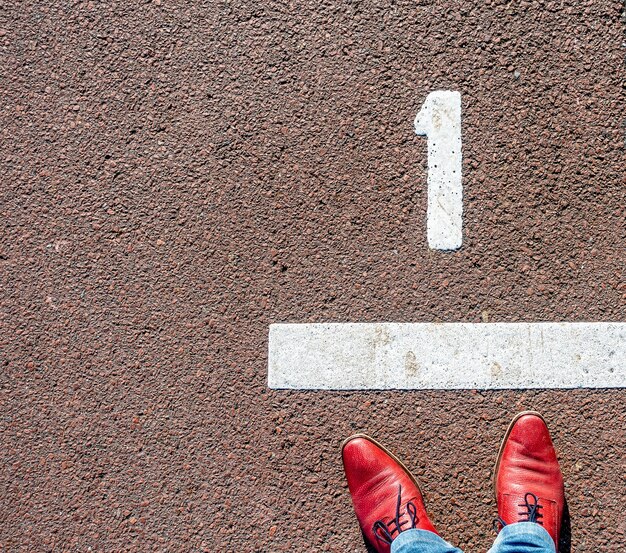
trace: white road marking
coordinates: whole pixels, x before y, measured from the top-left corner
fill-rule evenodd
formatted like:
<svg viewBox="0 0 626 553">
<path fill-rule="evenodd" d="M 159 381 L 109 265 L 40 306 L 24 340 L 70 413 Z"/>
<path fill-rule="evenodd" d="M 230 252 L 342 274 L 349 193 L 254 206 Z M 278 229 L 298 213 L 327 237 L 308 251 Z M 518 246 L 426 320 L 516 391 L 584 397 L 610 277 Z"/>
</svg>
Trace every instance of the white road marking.
<svg viewBox="0 0 626 553">
<path fill-rule="evenodd" d="M 626 323 L 562 323 L 540 322 L 536 323 L 358 323 L 274 324 L 270 326 L 269 337 L 268 383 L 270 388 L 342 390 L 369 389 L 506 389 L 531 388 L 626 388 Z"/>
<path fill-rule="evenodd" d="M 428 168 L 427 235 L 428 244 L 431 249 L 446 250 L 456 250 L 462 246 L 462 172 L 461 97 L 459 92 L 449 91 L 434 91 L 428 95 L 414 122 L 416 134 L 428 136 Z"/>
</svg>

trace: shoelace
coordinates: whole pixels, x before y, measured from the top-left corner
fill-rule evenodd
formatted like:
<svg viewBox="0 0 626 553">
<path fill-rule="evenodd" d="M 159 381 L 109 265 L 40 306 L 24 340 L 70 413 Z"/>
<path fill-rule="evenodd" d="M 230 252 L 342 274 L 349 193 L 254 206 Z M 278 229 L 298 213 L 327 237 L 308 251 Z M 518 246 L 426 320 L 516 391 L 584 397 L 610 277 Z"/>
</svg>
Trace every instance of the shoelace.
<svg viewBox="0 0 626 553">
<path fill-rule="evenodd" d="M 520 522 L 532 522 L 537 523 L 543 525 L 543 522 L 538 519 L 543 518 L 543 514 L 539 513 L 539 509 L 544 507 L 541 504 L 540 506 L 538 498 L 535 494 L 529 492 L 525 494 L 525 495 L 523 504 L 519 504 L 520 507 L 525 507 L 525 511 L 519 512 L 517 513 L 521 516 L 526 516 L 526 519 Z M 532 504 L 527 500 L 530 496 L 533 500 Z"/>
<path fill-rule="evenodd" d="M 399 486 L 396 507 L 395 518 L 386 524 L 383 520 L 377 520 L 374 524 L 372 530 L 377 539 L 388 544 L 392 544 L 394 532 L 400 533 L 409 528 L 401 528 L 409 522 L 402 518 L 408 513 L 412 530 L 416 527 L 419 519 L 417 515 L 417 509 L 414 503 L 410 500 L 405 506 L 406 512 L 401 514 L 402 488 L 400 484 Z"/>
<path fill-rule="evenodd" d="M 539 520 L 539 519 L 543 518 L 543 514 L 539 512 L 539 509 L 543 508 L 543 505 L 539 504 L 539 500 L 537 496 L 531 492 L 527 492 L 524 497 L 524 503 L 517 505 L 525 509 L 517 514 L 526 518 L 519 521 L 520 522 L 532 522 L 543 525 L 543 521 Z M 508 524 L 499 516 L 493 523 L 495 533 L 499 533 L 498 524 L 502 528 Z M 529 501 L 529 497 L 532 498 L 532 502 Z"/>
</svg>

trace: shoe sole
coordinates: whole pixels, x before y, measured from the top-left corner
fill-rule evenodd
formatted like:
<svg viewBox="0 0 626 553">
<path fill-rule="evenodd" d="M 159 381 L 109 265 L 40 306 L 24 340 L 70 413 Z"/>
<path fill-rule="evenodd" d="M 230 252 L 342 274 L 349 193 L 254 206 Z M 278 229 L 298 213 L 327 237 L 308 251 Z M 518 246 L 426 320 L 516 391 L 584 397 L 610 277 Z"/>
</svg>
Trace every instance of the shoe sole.
<svg viewBox="0 0 626 553">
<path fill-rule="evenodd" d="M 514 417 L 509 426 L 501 443 L 498 454 L 495 466 L 493 480 L 493 484 L 494 492 L 497 498 L 497 493 L 496 486 L 498 473 L 501 460 L 505 445 L 516 422 L 522 417 L 527 415 L 531 415 L 539 417 L 547 427 L 547 424 L 544 418 L 539 412 L 533 411 L 524 411 L 519 413 Z"/>
<path fill-rule="evenodd" d="M 421 487 L 415 476 L 411 472 L 404 463 L 383 445 L 373 438 L 365 434 L 358 433 L 344 440 L 341 446 L 342 459 L 343 461 L 343 451 L 346 445 L 351 441 L 358 438 L 366 439 L 379 448 L 397 463 L 398 463 L 405 472 L 407 474 L 418 490 L 423 501 L 425 506 L 425 504 Z"/>
</svg>

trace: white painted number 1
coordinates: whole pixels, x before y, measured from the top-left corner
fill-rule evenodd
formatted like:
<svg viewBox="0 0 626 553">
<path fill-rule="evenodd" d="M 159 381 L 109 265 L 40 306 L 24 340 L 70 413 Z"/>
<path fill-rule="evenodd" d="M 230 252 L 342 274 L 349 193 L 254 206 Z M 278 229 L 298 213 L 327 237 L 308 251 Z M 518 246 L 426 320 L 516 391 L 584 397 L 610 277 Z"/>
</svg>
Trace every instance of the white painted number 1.
<svg viewBox="0 0 626 553">
<path fill-rule="evenodd" d="M 461 98 L 459 92 L 449 91 L 434 91 L 429 94 L 415 119 L 415 131 L 418 135 L 427 136 L 428 154 L 427 240 L 430 249 L 447 250 L 456 250 L 462 246 L 462 179 Z"/>
</svg>

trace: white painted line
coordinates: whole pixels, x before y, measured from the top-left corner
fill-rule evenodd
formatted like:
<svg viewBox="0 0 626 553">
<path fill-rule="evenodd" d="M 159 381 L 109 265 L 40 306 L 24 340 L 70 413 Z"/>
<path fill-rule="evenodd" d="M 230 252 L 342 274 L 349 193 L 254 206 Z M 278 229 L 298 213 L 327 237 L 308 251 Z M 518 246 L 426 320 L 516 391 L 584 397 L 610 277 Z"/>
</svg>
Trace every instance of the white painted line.
<svg viewBox="0 0 626 553">
<path fill-rule="evenodd" d="M 428 244 L 431 249 L 446 250 L 456 250 L 462 246 L 462 155 L 461 118 L 461 97 L 459 92 L 451 91 L 434 91 L 429 94 L 414 121 L 415 131 L 418 135 L 426 135 L 428 139 L 428 168 L 427 235 Z"/>
<path fill-rule="evenodd" d="M 377 323 L 275 324 L 270 326 L 268 377 L 269 387 L 279 389 L 314 389 L 337 390 L 374 389 L 468 389 L 541 388 L 626 388 L 626 323 L 545 323 Z"/>
</svg>

